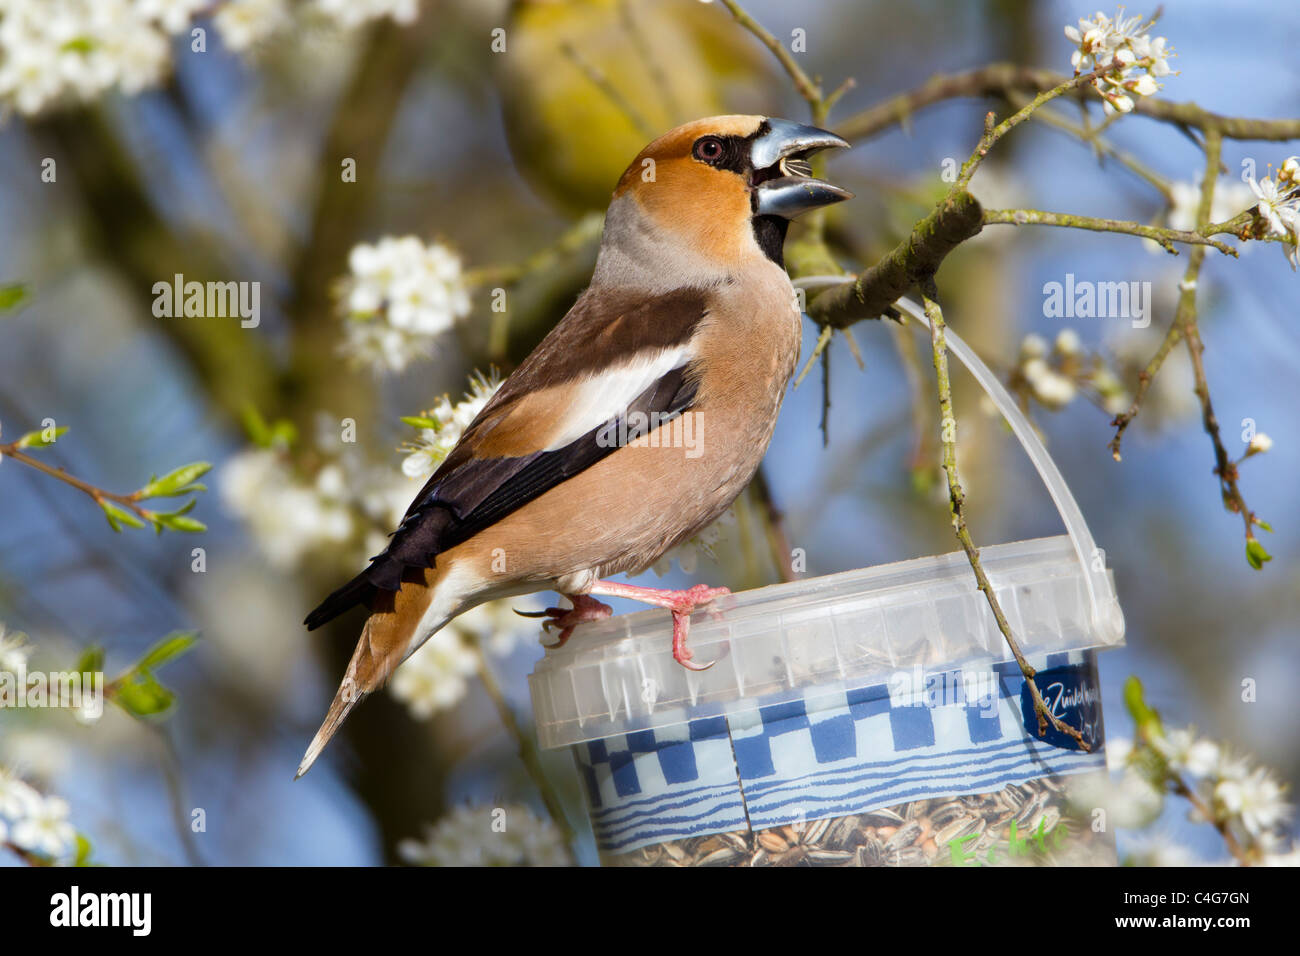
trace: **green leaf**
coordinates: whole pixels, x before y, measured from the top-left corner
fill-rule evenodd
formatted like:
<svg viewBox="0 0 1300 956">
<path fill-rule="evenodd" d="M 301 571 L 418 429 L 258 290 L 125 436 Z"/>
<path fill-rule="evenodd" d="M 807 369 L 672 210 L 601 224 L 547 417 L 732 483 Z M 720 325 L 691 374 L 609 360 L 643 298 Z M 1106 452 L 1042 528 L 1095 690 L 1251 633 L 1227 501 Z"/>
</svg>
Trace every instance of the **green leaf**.
<svg viewBox="0 0 1300 956">
<path fill-rule="evenodd" d="M 84 650 L 78 660 L 75 669 L 75 673 L 95 673 L 103 670 L 105 655 L 103 647 L 98 645 L 92 645 Z"/>
<path fill-rule="evenodd" d="M 35 449 L 48 447 L 64 434 L 68 432 L 70 426 L 58 426 L 53 429 L 53 434 L 47 440 L 44 436 L 45 429 L 31 431 L 21 437 L 17 443 L 16 448 L 30 448 Z"/>
<path fill-rule="evenodd" d="M 1267 532 L 1272 533 L 1273 529 L 1270 523 L 1256 518 L 1254 524 Z"/>
<path fill-rule="evenodd" d="M 1256 538 L 1251 537 L 1247 539 L 1246 548 L 1246 558 L 1251 567 L 1257 570 L 1261 570 L 1264 563 L 1272 560 L 1271 556 Z"/>
<path fill-rule="evenodd" d="M 199 520 L 187 517 L 179 513 L 159 514 L 155 516 L 161 525 L 176 531 L 194 533 L 207 532 L 207 526 Z"/>
<path fill-rule="evenodd" d="M 177 631 L 168 635 L 152 646 L 132 668 L 113 681 L 111 685 L 111 698 L 132 716 L 140 718 L 161 714 L 172 707 L 176 700 L 176 694 L 158 681 L 153 672 L 158 667 L 185 654 L 198 640 L 198 633 L 190 631 Z"/>
<path fill-rule="evenodd" d="M 102 500 L 98 503 L 104 511 L 109 524 L 115 532 L 120 532 L 123 524 L 131 527 L 144 528 L 145 524 L 133 513 L 122 508 L 107 500 Z"/>
<path fill-rule="evenodd" d="M 1143 683 L 1134 675 L 1130 675 L 1124 684 L 1123 693 L 1124 702 L 1141 734 L 1148 732 L 1151 737 L 1163 736 L 1163 729 L 1159 714 L 1145 702 Z"/>
<path fill-rule="evenodd" d="M 28 287 L 24 283 L 0 284 L 0 312 L 10 311 L 22 304 L 28 299 L 29 295 Z"/>
<path fill-rule="evenodd" d="M 81 833 L 77 833 L 76 838 L 76 853 L 72 865 L 78 867 L 91 866 L 90 858 L 92 851 L 92 846 L 89 840 Z"/>
<path fill-rule="evenodd" d="M 122 708 L 134 717 L 148 717 L 163 713 L 175 703 L 176 695 L 160 683 L 150 672 L 137 669 L 120 678 L 115 684 L 113 698 Z"/>
<path fill-rule="evenodd" d="M 251 441 L 260 447 L 268 448 L 278 446 L 289 447 L 297 438 L 297 430 L 293 423 L 282 419 L 269 424 L 251 403 L 247 403 L 241 413 L 242 424 Z"/>
<path fill-rule="evenodd" d="M 149 671 L 188 652 L 199 640 L 197 632 L 191 631 L 177 631 L 168 635 L 152 646 L 136 664 L 134 670 Z"/>
<path fill-rule="evenodd" d="M 400 420 L 404 423 L 418 429 L 433 429 L 435 432 L 441 430 L 441 423 L 436 419 L 426 416 L 402 416 Z"/>
<path fill-rule="evenodd" d="M 199 461 L 180 466 L 161 478 L 153 478 L 138 492 L 142 498 L 165 497 L 175 497 L 193 492 L 206 490 L 205 486 L 193 484 L 211 469 L 212 465 L 207 462 Z"/>
</svg>

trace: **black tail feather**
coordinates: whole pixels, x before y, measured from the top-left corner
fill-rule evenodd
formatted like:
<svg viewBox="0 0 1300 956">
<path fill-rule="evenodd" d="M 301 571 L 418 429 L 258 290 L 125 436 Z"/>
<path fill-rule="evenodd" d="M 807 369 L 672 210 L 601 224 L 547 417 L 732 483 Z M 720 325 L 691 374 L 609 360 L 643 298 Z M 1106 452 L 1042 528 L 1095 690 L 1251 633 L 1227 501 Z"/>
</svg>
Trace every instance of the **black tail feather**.
<svg viewBox="0 0 1300 956">
<path fill-rule="evenodd" d="M 315 609 L 307 616 L 304 623 L 309 630 L 313 630 L 325 624 L 354 607 L 361 604 L 370 605 L 378 588 L 367 579 L 365 571 L 332 593 Z"/>
</svg>

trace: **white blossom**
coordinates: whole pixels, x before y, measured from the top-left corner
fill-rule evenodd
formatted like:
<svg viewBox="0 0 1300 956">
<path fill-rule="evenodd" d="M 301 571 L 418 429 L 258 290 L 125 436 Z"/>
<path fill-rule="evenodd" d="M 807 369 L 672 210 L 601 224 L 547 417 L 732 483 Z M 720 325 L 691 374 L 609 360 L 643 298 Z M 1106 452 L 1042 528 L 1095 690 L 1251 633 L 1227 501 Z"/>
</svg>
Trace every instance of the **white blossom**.
<svg viewBox="0 0 1300 956">
<path fill-rule="evenodd" d="M 1292 808 L 1285 798 L 1285 789 L 1267 768 L 1257 768 L 1242 777 L 1221 780 L 1214 788 L 1215 800 L 1231 814 L 1238 818 L 1245 829 L 1255 839 L 1276 829 L 1290 817 Z"/>
<path fill-rule="evenodd" d="M 268 562 L 276 568 L 291 569 L 299 564 L 304 555 L 323 546 L 348 541 L 355 529 L 352 513 L 345 498 L 324 494 L 320 483 L 307 483 L 294 475 L 283 452 L 273 448 L 251 448 L 235 454 L 219 471 L 218 484 L 222 500 L 228 509 L 243 521 Z M 327 476 L 323 486 L 328 489 L 332 479 Z"/>
<path fill-rule="evenodd" d="M 420 0 L 313 0 L 308 4 L 285 0 L 153 0 L 5 0 L 0 5 L 0 103 L 29 116 L 68 105 L 89 102 L 115 89 L 131 96 L 159 83 L 172 67 L 172 37 L 187 32 L 197 17 L 210 10 L 216 28 L 228 49 L 244 53 L 275 37 L 292 33 L 319 22 L 347 32 L 384 16 L 406 25 L 418 17 Z"/>
<path fill-rule="evenodd" d="M 1153 95 L 1161 88 L 1156 79 L 1172 74 L 1168 61 L 1173 54 L 1163 37 L 1150 38 L 1149 32 L 1155 23 L 1140 16 L 1125 17 L 1122 6 L 1113 19 L 1100 12 L 1090 19 L 1079 19 L 1077 27 L 1068 25 L 1064 29 L 1066 37 L 1077 46 L 1070 59 L 1076 75 L 1114 66 L 1114 70 L 1094 79 L 1092 83 L 1101 95 L 1106 113 L 1129 112 L 1134 108 L 1133 95 L 1140 97 Z"/>
<path fill-rule="evenodd" d="M 1300 867 L 1300 845 L 1292 844 L 1283 851 L 1274 853 L 1265 853 L 1261 865 L 1273 867 Z"/>
<path fill-rule="evenodd" d="M 30 655 L 31 647 L 27 642 L 26 635 L 21 632 L 12 632 L 8 631 L 4 622 L 0 620 L 0 672 L 8 672 L 15 673 L 23 669 Z"/>
<path fill-rule="evenodd" d="M 1130 403 L 1130 398 L 1122 383 L 1112 370 L 1104 366 L 1100 366 L 1092 372 L 1091 383 L 1101 399 L 1103 409 L 1107 414 L 1118 415 L 1126 411 Z"/>
<path fill-rule="evenodd" d="M 315 7 L 342 28 L 352 29 L 363 25 L 370 20 L 388 17 L 401 24 L 410 24 L 417 18 L 419 7 L 419 0 L 315 0 Z"/>
<path fill-rule="evenodd" d="M 1218 745 L 1209 740 L 1197 737 L 1193 729 L 1174 729 L 1162 738 L 1153 741 L 1153 746 L 1165 759 L 1172 769 L 1181 773 L 1185 771 L 1199 777 L 1206 776 L 1213 773 L 1220 760 L 1220 751 Z"/>
<path fill-rule="evenodd" d="M 234 52 L 243 52 L 249 50 L 272 37 L 287 30 L 292 24 L 291 10 L 285 0 L 228 0 L 218 7 L 214 17 L 214 22 L 226 46 Z"/>
<path fill-rule="evenodd" d="M 1200 205 L 1202 184 L 1201 179 L 1196 178 L 1191 181 L 1177 181 L 1170 184 L 1171 200 L 1166 221 L 1169 228 L 1184 231 L 1192 231 L 1198 228 L 1197 217 Z M 1237 178 L 1224 176 L 1216 182 L 1211 207 L 1210 222 L 1224 222 L 1255 203 L 1254 195 L 1247 183 Z M 1153 251 L 1164 254 L 1164 249 L 1152 240 L 1145 240 Z"/>
<path fill-rule="evenodd" d="M 496 657 L 504 657 L 512 653 L 518 644 L 530 637 L 540 640 L 541 632 L 537 620 L 520 615 L 516 611 L 535 611 L 541 608 L 540 601 L 532 595 L 486 602 L 460 615 L 447 625 L 465 640 L 483 647 Z"/>
<path fill-rule="evenodd" d="M 42 799 L 41 794 L 11 771 L 0 767 L 0 817 L 4 817 L 14 822 L 24 819 L 36 810 Z"/>
<path fill-rule="evenodd" d="M 1123 769 L 1127 764 L 1134 751 L 1133 743 L 1130 738 L 1108 737 L 1105 743 L 1105 754 L 1107 769 L 1112 772 L 1117 772 Z"/>
<path fill-rule="evenodd" d="M 0 12 L 0 102 L 29 117 L 62 106 L 88 102 L 115 88 L 130 95 L 161 82 L 171 66 L 167 28 L 175 19 L 173 12 L 160 10 L 159 5 L 119 0 L 8 0 Z"/>
<path fill-rule="evenodd" d="M 1248 455 L 1260 454 L 1270 451 L 1273 446 L 1273 441 L 1269 435 L 1258 431 L 1251 439 L 1248 445 L 1247 452 Z"/>
<path fill-rule="evenodd" d="M 1032 332 L 1024 337 L 1020 346 L 1020 355 L 1022 359 L 1044 358 L 1047 353 L 1047 343 L 1043 337 Z"/>
<path fill-rule="evenodd" d="M 510 804 L 503 807 L 458 808 L 445 816 L 435 825 L 425 827 L 424 840 L 408 839 L 399 842 L 398 854 L 408 863 L 430 866 L 514 866 L 547 867 L 571 865 L 571 858 L 558 829 L 550 821 L 539 818 L 526 806 Z"/>
<path fill-rule="evenodd" d="M 403 445 L 402 450 L 405 455 L 401 470 L 408 478 L 423 479 L 432 474 L 454 447 L 464 432 L 499 388 L 502 382 L 494 375 L 475 374 L 470 377 L 470 389 L 454 406 L 448 396 L 441 397 L 433 408 L 423 411 L 419 417 L 431 423 L 420 428 L 415 438 Z"/>
<path fill-rule="evenodd" d="M 1266 222 L 1268 235 L 1281 239 L 1284 253 L 1293 270 L 1300 267 L 1300 182 L 1297 178 L 1300 173 L 1300 159 L 1290 156 L 1279 171 L 1276 181 L 1269 175 L 1258 181 L 1247 173 L 1244 179 L 1257 200 L 1256 207 L 1258 215 Z"/>
<path fill-rule="evenodd" d="M 371 365 L 378 370 L 401 371 L 412 360 L 429 355 L 437 338 L 451 329 L 457 320 L 469 314 L 470 302 L 459 259 L 447 246 L 437 243 L 426 245 L 414 236 L 397 238 L 385 237 L 372 244 L 359 244 L 349 253 L 349 276 L 340 284 L 340 304 L 347 326 L 341 350 L 356 362 Z"/>
<path fill-rule="evenodd" d="M 15 822 L 12 828 L 12 841 L 21 848 L 55 858 L 62 857 L 75 847 L 76 831 L 68 821 L 69 805 L 64 799 L 56 796 L 38 797 L 38 802 L 20 819 Z"/>
<path fill-rule="evenodd" d="M 211 5 L 211 0 L 134 0 L 135 11 L 143 18 L 156 24 L 171 35 L 185 31 L 196 14 Z"/>
<path fill-rule="evenodd" d="M 1033 391 L 1034 395 L 1041 403 L 1050 408 L 1059 409 L 1070 403 L 1077 394 L 1077 386 L 1071 378 L 1054 369 L 1043 358 L 1032 358 L 1021 364 L 1021 373 Z"/>
<path fill-rule="evenodd" d="M 1058 333 L 1054 345 L 1055 351 L 1062 356 L 1074 357 L 1082 353 L 1082 345 L 1079 335 L 1074 329 L 1067 328 Z"/>
<path fill-rule="evenodd" d="M 433 635 L 403 663 L 395 671 L 388 686 L 391 694 L 406 705 L 416 718 L 425 719 L 437 712 L 451 707 L 463 700 L 468 688 L 466 678 L 477 670 L 477 657 L 455 629 L 444 628 Z"/>
<path fill-rule="evenodd" d="M 1164 806 L 1164 793 L 1136 766 L 1124 762 L 1117 773 L 1101 773 L 1080 775 L 1073 781 L 1070 799 L 1077 808 L 1087 811 L 1097 807 L 1105 808 L 1114 826 L 1125 829 L 1138 829 L 1148 826 L 1160 816 Z"/>
<path fill-rule="evenodd" d="M 1176 841 L 1175 837 L 1167 832 L 1162 831 L 1154 833 L 1136 836 L 1131 839 L 1125 864 L 1146 867 L 1184 867 L 1195 864 L 1197 860 L 1188 849 Z"/>
</svg>

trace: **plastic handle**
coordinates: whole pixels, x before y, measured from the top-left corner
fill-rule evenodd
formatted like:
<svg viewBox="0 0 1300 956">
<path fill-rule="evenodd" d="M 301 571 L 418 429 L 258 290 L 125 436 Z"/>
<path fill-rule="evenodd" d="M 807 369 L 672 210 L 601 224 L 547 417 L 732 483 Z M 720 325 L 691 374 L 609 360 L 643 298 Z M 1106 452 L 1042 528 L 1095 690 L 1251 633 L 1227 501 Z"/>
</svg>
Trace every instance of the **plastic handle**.
<svg viewBox="0 0 1300 956">
<path fill-rule="evenodd" d="M 972 374 L 1008 422 L 1044 483 L 1061 516 L 1082 567 L 1091 607 L 1092 623 L 1097 634 L 1105 644 L 1117 644 L 1124 635 L 1124 617 L 1104 566 L 1095 568 L 1095 557 L 1100 554 L 1083 516 L 1062 475 L 1026 417 L 994 374 L 976 354 L 951 328 L 945 326 L 947 347 Z M 923 310 L 908 298 L 901 298 L 895 303 L 928 330 L 930 323 Z"/>
</svg>

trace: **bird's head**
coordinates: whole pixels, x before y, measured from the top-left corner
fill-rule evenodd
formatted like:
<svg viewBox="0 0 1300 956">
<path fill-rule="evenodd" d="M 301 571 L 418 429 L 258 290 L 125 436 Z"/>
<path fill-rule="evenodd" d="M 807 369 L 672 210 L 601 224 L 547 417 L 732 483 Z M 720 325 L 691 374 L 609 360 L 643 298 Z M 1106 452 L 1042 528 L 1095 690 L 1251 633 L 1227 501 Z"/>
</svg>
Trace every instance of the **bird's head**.
<svg viewBox="0 0 1300 956">
<path fill-rule="evenodd" d="M 645 231 L 707 265 L 730 268 L 757 254 L 781 264 L 787 221 L 810 210 L 853 197 L 849 191 L 812 177 L 809 156 L 825 148 L 849 146 L 847 142 L 828 131 L 780 119 L 757 116 L 731 115 L 697 120 L 674 129 L 647 145 L 623 173 L 614 194 L 606 236 L 608 240 L 643 241 Z"/>
</svg>

